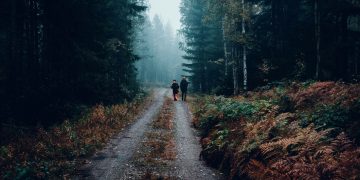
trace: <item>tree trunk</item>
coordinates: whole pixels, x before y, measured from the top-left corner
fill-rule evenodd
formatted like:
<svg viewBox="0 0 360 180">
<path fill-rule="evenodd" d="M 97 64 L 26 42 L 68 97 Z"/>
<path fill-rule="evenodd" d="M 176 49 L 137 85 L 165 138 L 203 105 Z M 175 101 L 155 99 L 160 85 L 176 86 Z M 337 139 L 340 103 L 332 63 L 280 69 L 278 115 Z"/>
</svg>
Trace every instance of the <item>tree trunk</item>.
<svg viewBox="0 0 360 180">
<path fill-rule="evenodd" d="M 226 14 L 223 18 L 222 26 L 223 34 L 224 51 L 224 55 L 225 67 L 225 77 L 227 77 L 228 73 L 228 59 L 227 44 L 226 39 L 225 26 L 225 22 L 227 18 L 226 16 Z"/>
<path fill-rule="evenodd" d="M 316 70 L 315 79 L 318 80 L 320 79 L 320 70 L 321 56 L 320 52 L 321 34 L 320 17 L 319 4 L 319 0 L 315 0 L 314 3 L 314 13 L 315 31 L 316 49 Z"/>
<path fill-rule="evenodd" d="M 243 81 L 244 79 L 243 83 L 243 87 L 244 91 L 247 91 L 248 76 L 247 71 L 247 51 L 246 46 L 247 45 L 243 44 Z M 244 15 L 242 17 L 242 34 L 244 38 L 246 34 L 245 23 L 245 19 Z M 242 8 L 243 14 L 245 13 L 245 0 L 242 0 Z"/>
<path fill-rule="evenodd" d="M 355 52 L 355 75 L 358 75 L 359 71 L 358 73 L 358 67 L 359 55 L 360 47 L 359 49 L 360 43 L 360 42 L 358 42 L 356 43 Z"/>
<path fill-rule="evenodd" d="M 275 39 L 276 32 L 276 28 L 275 23 L 276 19 L 276 15 L 275 8 L 276 10 L 275 1 L 277 0 L 272 0 L 271 3 L 271 22 L 272 34 L 270 38 L 271 46 L 271 62 L 274 62 L 275 56 L 275 51 L 276 49 L 275 50 L 276 38 Z"/>
<path fill-rule="evenodd" d="M 243 86 L 244 91 L 247 91 L 248 87 L 248 80 L 247 65 L 247 51 L 246 46 L 243 46 L 243 77 L 244 83 L 243 81 L 244 88 Z"/>
<path fill-rule="evenodd" d="M 234 90 L 233 94 L 236 95 L 239 93 L 239 89 L 238 68 L 237 53 L 237 49 L 233 47 L 232 46 L 232 51 L 231 53 L 233 65 L 233 80 Z"/>
<path fill-rule="evenodd" d="M 342 67 L 341 73 L 342 71 L 341 78 L 346 81 L 348 81 L 349 80 L 351 75 L 348 64 L 349 64 L 348 47 L 347 49 L 348 39 L 348 17 L 349 17 L 348 13 L 344 12 L 341 16 L 340 27 L 340 39 L 341 49 L 340 47 L 341 56 L 339 56 L 339 60 L 337 61 L 341 62 L 341 69 Z"/>
<path fill-rule="evenodd" d="M 12 0 L 11 7 L 11 30 L 10 34 L 11 38 L 10 43 L 10 61 L 14 62 L 16 54 L 16 41 L 17 23 L 17 19 L 16 15 L 17 13 L 16 9 L 17 11 L 16 5 L 17 7 L 17 2 L 16 0 Z"/>
<path fill-rule="evenodd" d="M 42 19 L 41 16 L 43 15 L 43 11 L 40 0 L 37 0 L 36 5 L 36 24 L 37 28 L 36 32 L 37 42 L 37 60 L 40 66 L 42 66 L 43 54 L 43 49 L 44 41 L 43 43 L 44 37 L 44 26 L 42 21 L 40 20 Z"/>
</svg>

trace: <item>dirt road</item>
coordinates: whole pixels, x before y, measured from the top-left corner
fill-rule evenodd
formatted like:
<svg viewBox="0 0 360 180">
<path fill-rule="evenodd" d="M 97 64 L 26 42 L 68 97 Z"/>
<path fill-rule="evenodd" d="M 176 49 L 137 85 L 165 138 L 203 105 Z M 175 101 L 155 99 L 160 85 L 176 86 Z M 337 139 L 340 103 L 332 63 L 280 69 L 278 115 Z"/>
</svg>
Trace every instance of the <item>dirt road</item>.
<svg viewBox="0 0 360 180">
<path fill-rule="evenodd" d="M 220 174 L 207 166 L 203 162 L 199 160 L 199 156 L 201 149 L 196 133 L 191 127 L 191 116 L 186 103 L 181 101 L 173 102 L 169 99 L 171 96 L 170 91 L 163 89 L 156 89 L 156 98 L 150 106 L 136 122 L 124 132 L 113 138 L 106 148 L 96 154 L 89 160 L 90 162 L 81 169 L 78 177 L 73 179 L 149 179 L 155 177 L 160 178 L 193 180 L 194 179 L 221 179 Z M 158 120 L 165 121 L 161 124 L 165 124 L 169 128 L 161 129 L 154 126 Z M 154 151 L 156 147 L 162 151 Z M 167 113 L 166 118 L 162 115 Z M 164 148 L 160 145 L 164 143 Z"/>
<path fill-rule="evenodd" d="M 221 179 L 219 173 L 210 168 L 205 165 L 205 162 L 199 160 L 199 156 L 201 151 L 201 147 L 199 143 L 199 139 L 196 135 L 195 130 L 191 126 L 191 117 L 190 112 L 186 103 L 182 102 L 178 102 L 175 104 L 176 110 L 175 120 L 176 126 L 176 144 L 178 155 L 176 161 L 176 165 L 178 168 L 178 176 L 182 179 L 194 179 L 199 180 L 201 179 L 206 180 L 217 179 Z"/>
</svg>

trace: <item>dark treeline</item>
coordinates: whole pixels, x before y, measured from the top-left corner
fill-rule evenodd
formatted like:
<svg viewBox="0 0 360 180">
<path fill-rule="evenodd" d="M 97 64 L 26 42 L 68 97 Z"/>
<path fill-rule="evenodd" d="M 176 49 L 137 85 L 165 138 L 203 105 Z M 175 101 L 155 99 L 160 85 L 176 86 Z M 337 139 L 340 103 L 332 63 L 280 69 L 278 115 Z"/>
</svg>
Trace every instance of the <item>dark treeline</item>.
<svg viewBox="0 0 360 180">
<path fill-rule="evenodd" d="M 138 86 L 136 82 L 136 75 L 135 62 L 137 58 L 132 51 L 133 28 L 141 21 L 142 13 L 146 8 L 142 0 L 107 0 L 103 1 L 91 0 L 64 0 L 58 1 L 36 0 L 0 0 L 0 80 L 1 85 L 0 92 L 0 119 L 9 123 L 24 125 L 32 125 L 39 124 L 48 125 L 73 115 L 82 107 L 99 103 L 108 104 L 129 100 L 138 92 Z"/>
<path fill-rule="evenodd" d="M 192 78 L 195 89 L 204 92 L 211 92 L 230 94 L 237 94 L 241 91 L 271 82 L 285 80 L 305 80 L 309 79 L 322 80 L 334 80 L 353 81 L 358 79 L 359 72 L 360 44 L 360 0 L 335 0 L 331 1 L 319 0 L 295 0 L 291 1 L 281 0 L 183 0 L 181 9 L 183 26 L 181 32 L 185 40 L 185 44 L 183 48 L 187 54 L 184 58 L 190 60 L 186 65 L 193 74 Z"/>
</svg>

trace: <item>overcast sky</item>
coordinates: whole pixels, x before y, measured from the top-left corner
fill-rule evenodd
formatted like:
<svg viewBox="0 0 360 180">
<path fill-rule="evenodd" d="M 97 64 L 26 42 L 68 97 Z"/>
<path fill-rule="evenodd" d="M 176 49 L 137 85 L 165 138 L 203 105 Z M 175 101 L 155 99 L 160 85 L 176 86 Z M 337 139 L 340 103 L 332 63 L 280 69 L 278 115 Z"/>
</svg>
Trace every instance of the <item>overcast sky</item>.
<svg viewBox="0 0 360 180">
<path fill-rule="evenodd" d="M 174 30 L 178 30 L 180 27 L 180 14 L 179 10 L 180 2 L 182 0 L 149 0 L 150 8 L 149 13 L 150 11 L 150 18 L 153 19 L 154 14 L 158 14 L 161 18 L 162 19 L 164 24 L 165 24 L 169 21 L 172 25 Z"/>
</svg>

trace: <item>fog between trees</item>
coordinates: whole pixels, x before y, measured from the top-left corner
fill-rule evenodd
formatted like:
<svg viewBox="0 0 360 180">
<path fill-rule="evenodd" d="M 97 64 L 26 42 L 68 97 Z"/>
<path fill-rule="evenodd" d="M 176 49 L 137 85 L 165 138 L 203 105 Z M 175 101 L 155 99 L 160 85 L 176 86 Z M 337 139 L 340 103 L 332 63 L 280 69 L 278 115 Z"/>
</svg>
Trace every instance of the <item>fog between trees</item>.
<svg viewBox="0 0 360 180">
<path fill-rule="evenodd" d="M 183 69 L 183 63 L 185 62 L 182 56 L 183 52 L 180 50 L 179 45 L 180 41 L 177 32 L 173 32 L 175 31 L 169 22 L 165 23 L 164 24 L 163 20 L 156 14 L 152 20 L 147 16 L 145 18 L 144 23 L 137 31 L 137 36 L 135 44 L 135 53 L 139 56 L 140 60 L 136 64 L 138 71 L 138 80 L 145 85 L 154 86 L 158 86 L 169 85 L 174 79 L 179 81 L 182 77 L 187 74 Z"/>
<path fill-rule="evenodd" d="M 74 116 L 88 107 L 98 104 L 114 104 L 132 100 L 140 91 L 142 85 L 169 85 L 173 79 L 180 80 L 182 75 L 188 75 L 194 91 L 224 95 L 233 95 L 265 85 L 281 81 L 327 80 L 353 82 L 359 82 L 360 16 L 360 2 L 356 0 L 313 1 L 309 0 L 286 1 L 268 0 L 182 0 L 180 9 L 182 26 L 179 32 L 175 32 L 169 24 L 158 17 L 150 18 L 145 14 L 149 4 L 144 0 L 107 0 L 103 1 L 87 0 L 66 0 L 58 1 L 32 0 L 1 0 L 0 5 L 0 99 L 0 118 L 7 123 L 32 124 L 52 124 Z"/>
</svg>

